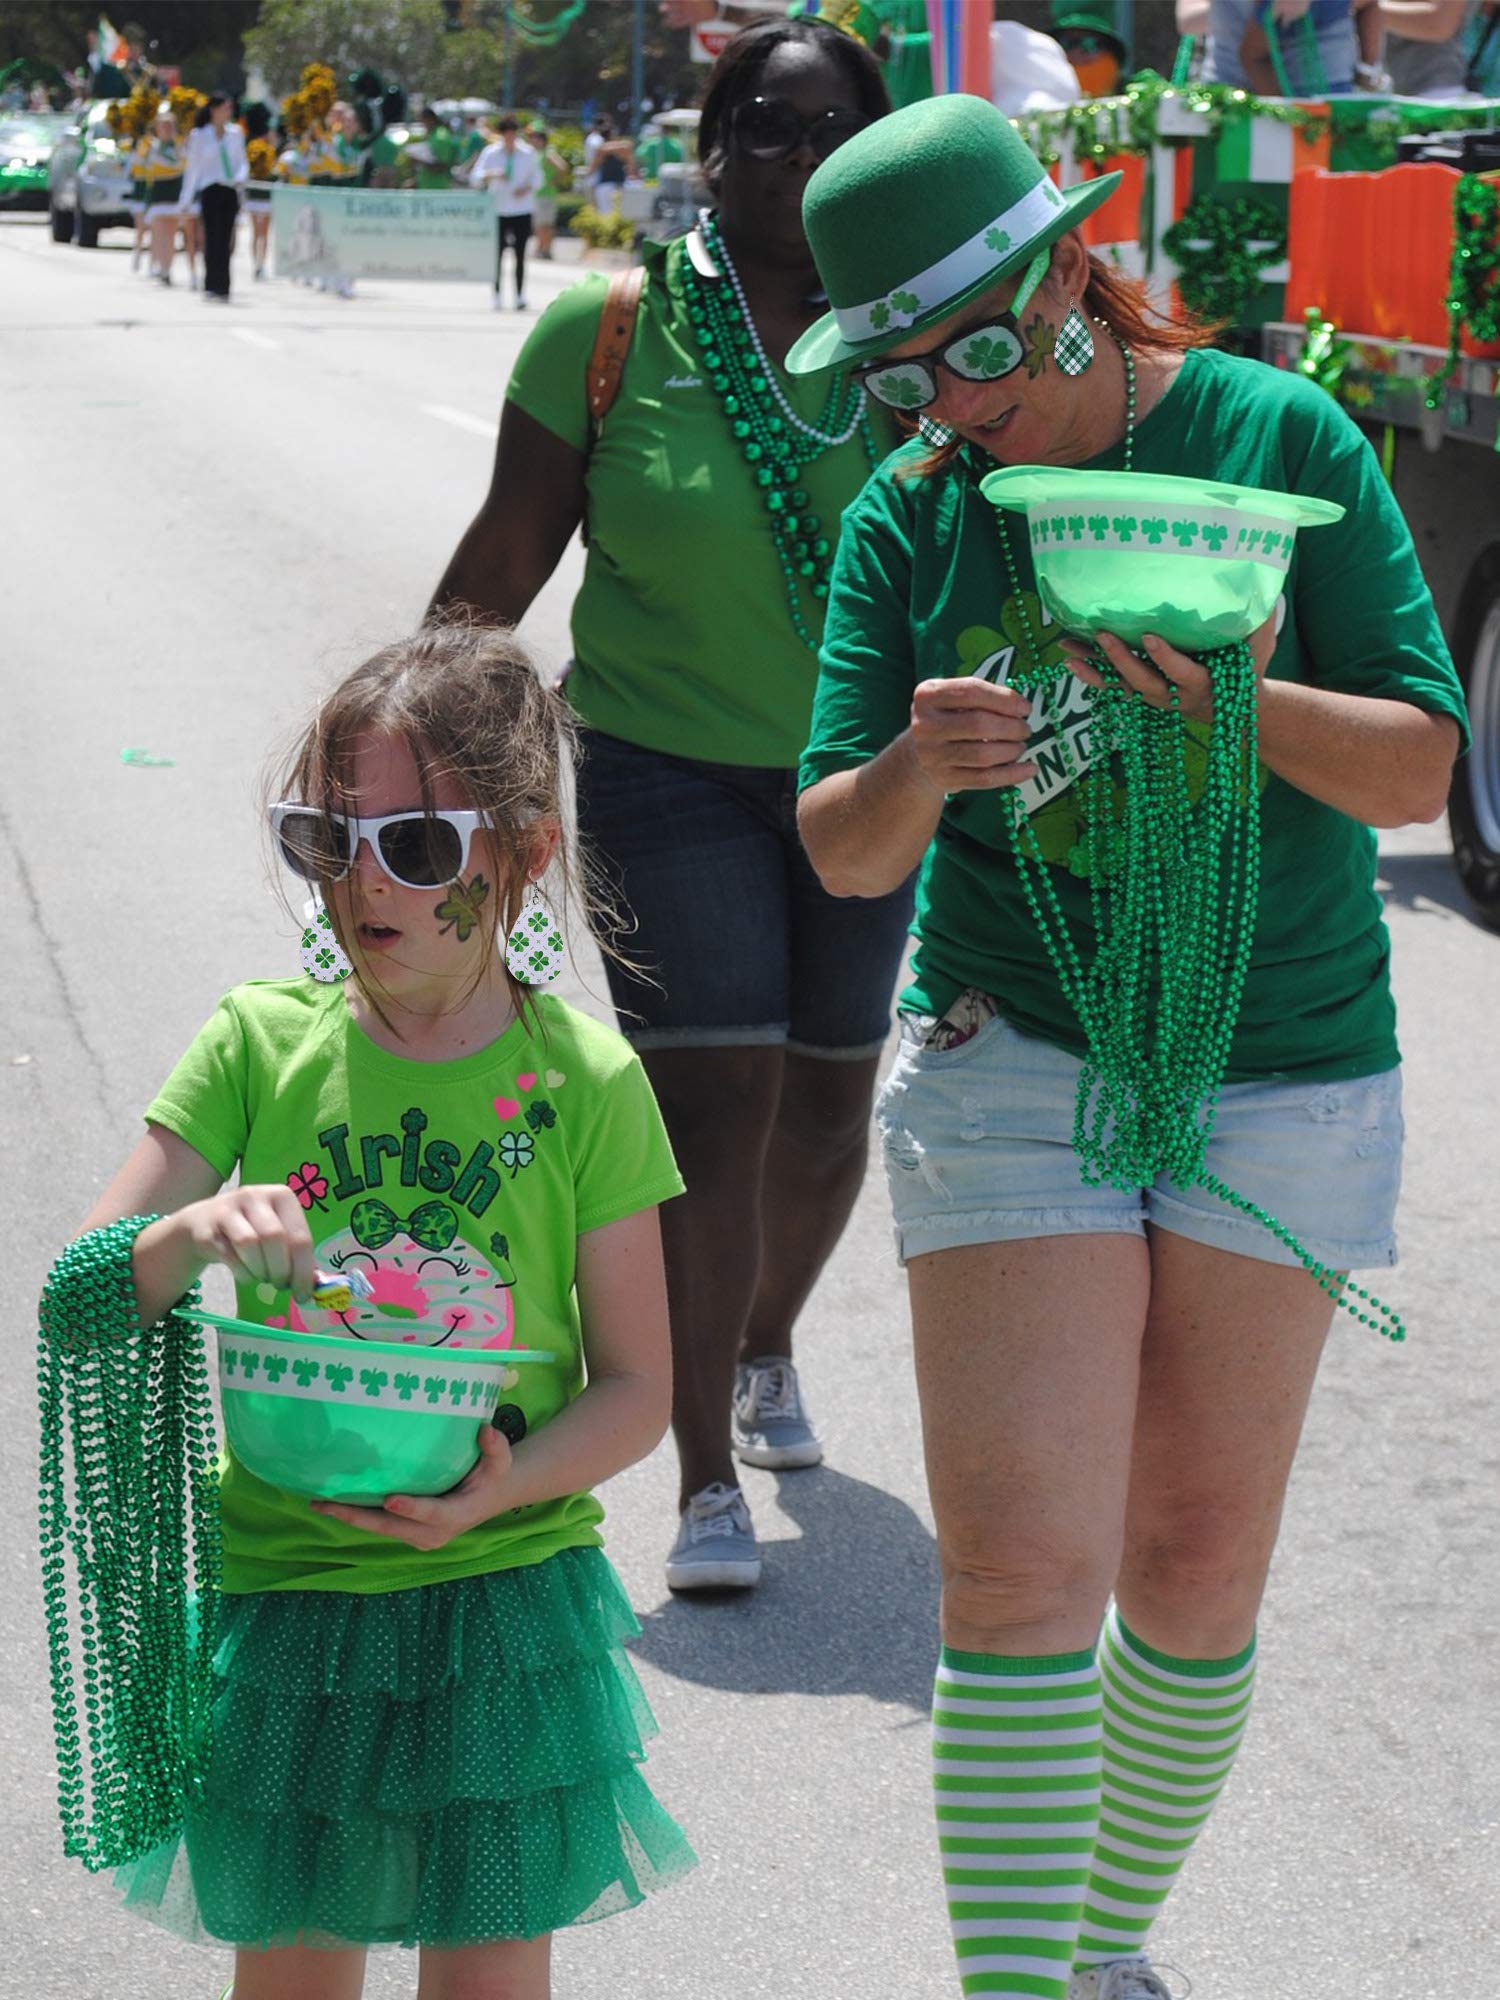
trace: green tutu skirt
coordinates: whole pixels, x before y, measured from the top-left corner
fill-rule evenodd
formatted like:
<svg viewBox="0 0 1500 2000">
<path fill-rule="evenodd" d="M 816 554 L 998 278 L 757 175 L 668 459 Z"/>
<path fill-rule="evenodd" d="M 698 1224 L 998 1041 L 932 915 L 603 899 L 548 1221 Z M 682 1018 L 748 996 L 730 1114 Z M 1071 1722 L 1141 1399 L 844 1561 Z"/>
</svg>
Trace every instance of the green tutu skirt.
<svg viewBox="0 0 1500 2000">
<path fill-rule="evenodd" d="M 213 1759 L 202 1799 L 189 1811 L 182 1836 L 116 1872 L 127 1905 L 185 1938 L 250 1946 L 379 1944 L 454 1946 L 537 1935 L 627 1909 L 694 1863 L 684 1834 L 654 1798 L 638 1769 L 655 1722 L 621 1642 L 639 1629 L 616 1574 L 600 1549 L 568 1549 L 536 1565 L 381 1595 L 292 1590 L 223 1598 Z"/>
</svg>

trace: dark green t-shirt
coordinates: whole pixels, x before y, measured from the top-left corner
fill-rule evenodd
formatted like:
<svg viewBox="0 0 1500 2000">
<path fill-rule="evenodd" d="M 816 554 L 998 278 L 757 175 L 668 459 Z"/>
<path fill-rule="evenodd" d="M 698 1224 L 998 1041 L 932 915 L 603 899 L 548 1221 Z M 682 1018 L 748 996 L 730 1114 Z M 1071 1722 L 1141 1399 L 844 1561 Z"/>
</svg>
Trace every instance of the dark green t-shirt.
<svg viewBox="0 0 1500 2000">
<path fill-rule="evenodd" d="M 1344 520 L 1297 536 L 1270 676 L 1365 696 L 1394 698 L 1465 721 L 1461 691 L 1405 522 L 1365 438 L 1327 394 L 1292 374 L 1202 348 L 1189 353 L 1168 392 L 1136 429 L 1134 468 L 1323 496 L 1346 507 Z M 888 459 L 846 514 L 832 588 L 811 738 L 800 769 L 802 787 L 871 759 L 908 726 L 913 687 L 923 679 L 1006 670 L 1029 617 L 1050 662 L 1064 652 L 1040 605 L 1024 532 L 1010 530 L 1026 605 L 1011 598 L 996 514 L 977 489 L 988 458 L 924 478 L 898 477 L 925 449 L 914 445 Z M 1229 1081 L 1292 1074 L 1325 1080 L 1380 1072 L 1399 1062 L 1388 973 L 1389 942 L 1374 884 L 1374 831 L 1266 772 L 1262 793 L 1262 884 L 1252 960 L 1230 1058 Z M 1081 1054 L 1084 1043 L 1022 894 L 997 794 L 971 791 L 948 799 L 918 880 L 914 974 L 902 1004 L 941 1013 L 966 986 L 992 993 L 1015 1025 Z M 1072 932 L 1087 962 L 1093 950 L 1089 882 L 1076 870 L 1083 820 L 1076 787 L 1054 774 L 1040 733 L 1032 745 L 1044 768 L 1022 791 Z M 1084 721 L 1085 690 L 1068 676 L 1062 727 Z M 1119 468 L 1120 447 L 1091 463 Z M 1044 702 L 1039 693 L 1031 717 L 1040 729 Z"/>
<path fill-rule="evenodd" d="M 593 728 L 637 744 L 688 758 L 758 767 L 793 768 L 806 740 L 818 662 L 795 629 L 763 498 L 705 370 L 687 316 L 680 272 L 687 245 L 681 240 L 653 253 L 621 390 L 590 452 L 585 378 L 607 287 L 603 277 L 588 278 L 552 303 L 525 344 L 509 383 L 508 398 L 577 451 L 588 451 L 589 556 L 571 620 L 576 662 L 565 686 L 576 710 Z M 829 538 L 872 466 L 860 434 L 821 455 L 797 475 Z M 780 384 L 803 419 L 817 424 L 829 395 L 830 379 L 779 375 Z M 801 591 L 803 622 L 817 636 L 818 603 Z M 882 417 L 871 415 L 879 452 L 894 440 Z"/>
</svg>

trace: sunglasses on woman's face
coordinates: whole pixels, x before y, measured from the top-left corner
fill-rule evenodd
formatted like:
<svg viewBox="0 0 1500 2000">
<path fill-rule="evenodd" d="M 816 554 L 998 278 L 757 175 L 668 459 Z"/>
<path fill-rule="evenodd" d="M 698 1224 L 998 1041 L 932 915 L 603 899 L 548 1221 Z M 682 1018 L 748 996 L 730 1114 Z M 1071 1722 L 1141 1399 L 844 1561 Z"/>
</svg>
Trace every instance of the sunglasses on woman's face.
<svg viewBox="0 0 1500 2000">
<path fill-rule="evenodd" d="M 465 874 L 474 830 L 491 825 L 485 813 L 467 810 L 419 810 L 363 818 L 292 803 L 273 804 L 268 815 L 284 863 L 295 873 L 314 883 L 342 879 L 349 871 L 362 839 L 367 842 L 384 872 L 399 885 L 416 889 L 445 886 Z"/>
<path fill-rule="evenodd" d="M 941 367 L 963 381 L 993 383 L 1009 375 L 1023 362 L 1025 351 L 1018 318 L 1047 269 L 1051 249 L 1040 250 L 1027 268 L 1011 306 L 998 316 L 969 328 L 925 353 L 896 360 L 876 359 L 855 370 L 874 398 L 899 411 L 914 412 L 932 405 L 940 392 L 935 369 Z"/>
<path fill-rule="evenodd" d="M 803 119 L 786 98 L 756 96 L 736 105 L 730 120 L 730 132 L 737 147 L 752 158 L 767 162 L 780 160 L 799 148 L 805 139 L 818 162 L 823 161 L 869 123 L 860 113 L 833 107 L 812 119 Z"/>
</svg>

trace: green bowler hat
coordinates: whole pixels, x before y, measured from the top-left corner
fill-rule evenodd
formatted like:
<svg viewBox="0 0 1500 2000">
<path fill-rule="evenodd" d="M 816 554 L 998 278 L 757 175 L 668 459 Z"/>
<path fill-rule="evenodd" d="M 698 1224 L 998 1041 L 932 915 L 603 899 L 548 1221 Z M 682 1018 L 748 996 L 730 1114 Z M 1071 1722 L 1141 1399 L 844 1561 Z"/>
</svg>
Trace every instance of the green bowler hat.
<svg viewBox="0 0 1500 2000">
<path fill-rule="evenodd" d="M 1056 0 L 1053 8 L 1052 33 L 1056 36 L 1068 31 L 1093 35 L 1111 49 L 1121 65 L 1127 60 L 1127 47 L 1115 24 L 1112 4 L 1106 5 L 1104 0 L 1089 0 L 1089 4 L 1072 4 L 1072 0 Z"/>
<path fill-rule="evenodd" d="M 789 373 L 804 374 L 874 357 L 944 318 L 1008 275 L 1016 272 L 1103 202 L 1123 177 L 1115 171 L 1064 191 L 1057 188 L 1010 122 L 994 105 L 974 95 L 951 94 L 920 101 L 875 122 L 842 145 L 813 174 L 804 193 L 803 216 L 807 234 L 832 310 L 797 339 L 786 360 Z"/>
</svg>

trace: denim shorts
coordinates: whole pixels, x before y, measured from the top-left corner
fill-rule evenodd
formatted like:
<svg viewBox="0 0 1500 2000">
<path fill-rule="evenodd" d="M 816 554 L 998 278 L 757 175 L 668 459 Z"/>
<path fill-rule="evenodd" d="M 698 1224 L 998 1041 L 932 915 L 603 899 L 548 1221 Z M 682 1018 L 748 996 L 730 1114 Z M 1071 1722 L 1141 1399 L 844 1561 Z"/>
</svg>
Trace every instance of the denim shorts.
<svg viewBox="0 0 1500 2000">
<path fill-rule="evenodd" d="M 1071 1142 L 1080 1061 L 1049 1042 L 1024 1034 L 998 1015 L 955 1048 L 928 1051 L 905 1036 L 876 1099 L 900 1260 L 965 1245 L 1091 1232 L 1143 1235 L 1147 1224 L 1222 1250 L 1277 1264 L 1299 1262 L 1271 1231 L 1200 1186 L 1181 1190 L 1163 1177 L 1140 1191 L 1086 1184 Z M 1208 1171 L 1284 1224 L 1314 1258 L 1335 1271 L 1395 1264 L 1394 1217 L 1400 1182 L 1403 1133 L 1400 1069 L 1344 1082 L 1277 1079 L 1224 1086 L 1205 1160 Z"/>
<path fill-rule="evenodd" d="M 836 1060 L 869 1058 L 884 1048 L 912 913 L 912 883 L 882 898 L 841 900 L 822 888 L 802 847 L 796 825 L 795 771 L 688 760 L 584 729 L 578 781 L 578 824 L 615 898 L 637 927 L 619 940 L 620 948 L 658 983 L 638 978 L 606 956 L 606 972 L 622 1032 L 638 1050 L 758 1044 Z"/>
</svg>

